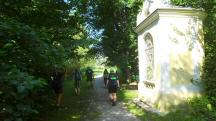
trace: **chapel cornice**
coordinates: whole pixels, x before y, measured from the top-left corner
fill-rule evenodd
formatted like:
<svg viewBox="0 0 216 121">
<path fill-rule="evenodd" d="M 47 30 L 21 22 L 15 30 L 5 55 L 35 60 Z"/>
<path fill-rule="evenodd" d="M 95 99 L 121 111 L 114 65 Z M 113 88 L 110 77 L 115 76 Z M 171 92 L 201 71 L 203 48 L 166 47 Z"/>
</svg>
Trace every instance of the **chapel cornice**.
<svg viewBox="0 0 216 121">
<path fill-rule="evenodd" d="M 191 8 L 159 8 L 154 11 L 154 12 L 149 15 L 141 22 L 135 27 L 134 31 L 137 33 L 141 32 L 143 29 L 149 26 L 156 21 L 158 21 L 160 17 L 173 17 L 177 18 L 184 17 L 194 17 L 198 18 L 202 20 L 205 18 L 205 14 L 203 10 Z"/>
</svg>

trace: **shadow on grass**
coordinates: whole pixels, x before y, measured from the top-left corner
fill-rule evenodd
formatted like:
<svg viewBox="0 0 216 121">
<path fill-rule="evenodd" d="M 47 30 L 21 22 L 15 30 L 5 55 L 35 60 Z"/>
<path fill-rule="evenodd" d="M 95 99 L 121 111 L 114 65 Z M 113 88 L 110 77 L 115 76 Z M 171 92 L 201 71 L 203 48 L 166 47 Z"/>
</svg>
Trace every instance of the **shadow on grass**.
<svg viewBox="0 0 216 121">
<path fill-rule="evenodd" d="M 120 89 L 118 91 L 117 96 L 119 101 L 127 102 L 136 98 L 137 98 L 138 94 L 137 85 L 123 84 L 122 84 Z"/>
<path fill-rule="evenodd" d="M 87 107 L 90 101 L 88 99 L 89 93 L 89 89 L 87 84 L 85 80 L 82 80 L 81 83 L 81 92 L 79 96 L 75 95 L 74 88 L 74 82 L 71 80 L 65 80 L 64 83 L 64 87 L 62 107 L 58 108 L 55 107 L 50 105 L 48 108 L 41 113 L 41 117 L 37 118 L 35 121 L 83 121 L 87 113 L 85 112 L 86 110 L 86 105 Z M 52 101 L 54 102 L 50 102 L 55 104 L 55 100 Z"/>
</svg>

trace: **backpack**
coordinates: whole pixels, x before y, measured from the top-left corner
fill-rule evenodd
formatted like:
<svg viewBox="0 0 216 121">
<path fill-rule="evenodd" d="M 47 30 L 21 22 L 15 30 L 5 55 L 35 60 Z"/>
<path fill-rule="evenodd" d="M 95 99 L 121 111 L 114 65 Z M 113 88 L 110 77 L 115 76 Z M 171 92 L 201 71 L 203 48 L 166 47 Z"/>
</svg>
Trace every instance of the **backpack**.
<svg viewBox="0 0 216 121">
<path fill-rule="evenodd" d="M 75 80 L 81 80 L 81 75 L 79 71 L 75 72 Z"/>
<path fill-rule="evenodd" d="M 88 69 L 86 72 L 87 78 L 92 78 L 93 72 L 91 69 Z"/>
<path fill-rule="evenodd" d="M 110 74 L 109 77 L 109 84 L 112 86 L 117 86 L 117 82 L 118 78 L 117 77 L 115 74 Z"/>
</svg>

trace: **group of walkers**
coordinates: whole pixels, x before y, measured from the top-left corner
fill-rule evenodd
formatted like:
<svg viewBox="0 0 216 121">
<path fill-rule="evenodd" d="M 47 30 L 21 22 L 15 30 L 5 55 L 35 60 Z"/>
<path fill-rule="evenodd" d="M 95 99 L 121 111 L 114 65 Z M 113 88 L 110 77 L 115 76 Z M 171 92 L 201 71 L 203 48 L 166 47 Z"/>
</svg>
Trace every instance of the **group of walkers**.
<svg viewBox="0 0 216 121">
<path fill-rule="evenodd" d="M 104 78 L 104 83 L 105 87 L 107 87 L 109 95 L 109 97 L 111 101 L 113 106 L 117 105 L 116 104 L 117 96 L 116 97 L 117 90 L 119 86 L 119 82 L 118 75 L 117 73 L 114 73 L 114 70 L 110 70 L 110 74 L 105 68 L 103 76 Z M 53 89 L 57 97 L 57 102 L 56 106 L 58 107 L 61 105 L 63 94 L 63 82 L 64 72 L 60 70 L 55 70 L 53 74 L 51 76 L 51 86 Z M 80 95 L 80 83 L 82 79 L 82 75 L 79 69 L 75 69 L 75 70 L 73 74 L 74 86 L 74 90 L 76 95 Z M 86 79 L 89 86 L 89 87 L 93 88 L 94 73 L 92 69 L 88 67 L 85 73 Z"/>
<path fill-rule="evenodd" d="M 64 71 L 63 71 L 60 69 L 55 69 L 51 76 L 51 82 L 50 84 L 55 93 L 57 97 L 57 102 L 56 106 L 59 107 L 61 106 L 63 95 L 63 85 Z M 77 67 L 73 73 L 74 86 L 75 93 L 76 95 L 80 95 L 80 83 L 82 79 L 82 75 L 79 69 Z M 86 75 L 86 79 L 88 83 L 89 87 L 93 87 L 94 74 L 92 69 L 91 68 L 87 68 L 85 75 Z"/>
<path fill-rule="evenodd" d="M 75 71 L 73 75 L 75 76 L 73 76 L 74 78 L 74 85 L 75 93 L 76 95 L 80 95 L 80 83 L 82 79 L 82 75 L 79 69 L 75 69 Z M 89 86 L 89 87 L 93 87 L 94 73 L 92 69 L 91 68 L 87 68 L 86 73 L 85 72 L 87 82 Z"/>
</svg>

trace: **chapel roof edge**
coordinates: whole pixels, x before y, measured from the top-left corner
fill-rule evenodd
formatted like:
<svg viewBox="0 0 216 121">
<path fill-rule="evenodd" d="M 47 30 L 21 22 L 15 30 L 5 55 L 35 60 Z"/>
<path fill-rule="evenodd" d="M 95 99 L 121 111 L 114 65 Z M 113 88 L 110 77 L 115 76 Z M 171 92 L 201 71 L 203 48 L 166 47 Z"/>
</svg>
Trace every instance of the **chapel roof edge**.
<svg viewBox="0 0 216 121">
<path fill-rule="evenodd" d="M 137 34 L 138 33 L 143 29 L 141 28 L 144 28 L 148 26 L 148 24 L 152 23 L 158 19 L 159 19 L 160 15 L 175 15 L 173 14 L 180 15 L 197 16 L 203 20 L 204 20 L 206 16 L 205 11 L 201 9 L 191 8 L 158 8 L 154 11 L 140 22 L 135 28 L 134 26 L 134 30 Z"/>
</svg>

